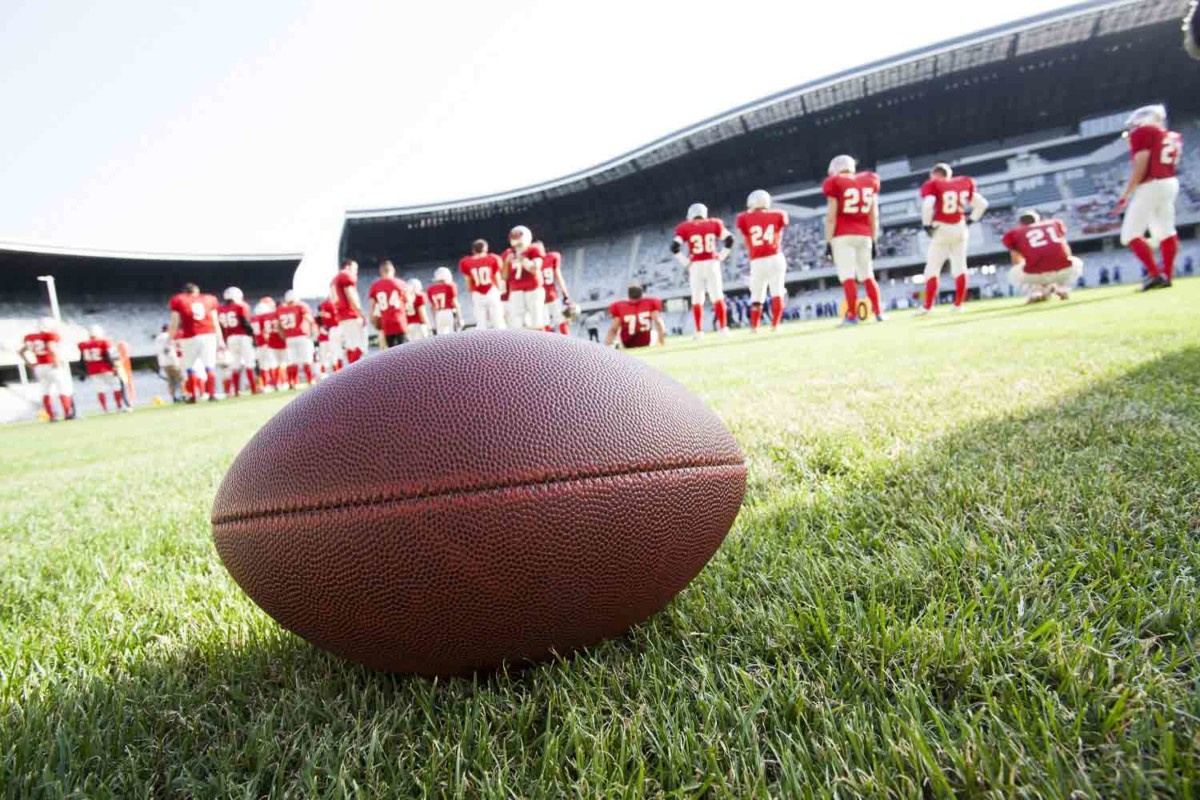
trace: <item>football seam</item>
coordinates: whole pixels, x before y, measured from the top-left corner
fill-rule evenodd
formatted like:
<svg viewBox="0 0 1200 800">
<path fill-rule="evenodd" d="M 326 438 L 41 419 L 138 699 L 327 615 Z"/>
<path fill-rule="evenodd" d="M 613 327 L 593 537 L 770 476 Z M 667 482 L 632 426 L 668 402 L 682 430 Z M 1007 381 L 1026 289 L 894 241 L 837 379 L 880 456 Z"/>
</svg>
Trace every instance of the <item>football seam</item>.
<svg viewBox="0 0 1200 800">
<path fill-rule="evenodd" d="M 745 467 L 745 460 L 725 461 L 683 466 L 668 466 L 652 468 L 633 468 L 593 473 L 581 473 L 538 480 L 503 482 L 460 489 L 381 495 L 371 497 L 235 513 L 212 517 L 211 524 L 216 525 L 241 522 L 268 517 L 296 515 L 324 511 L 333 511 L 432 499 L 462 497 L 490 492 L 524 488 L 537 488 L 570 483 L 635 475 L 649 475 L 730 467 Z"/>
</svg>

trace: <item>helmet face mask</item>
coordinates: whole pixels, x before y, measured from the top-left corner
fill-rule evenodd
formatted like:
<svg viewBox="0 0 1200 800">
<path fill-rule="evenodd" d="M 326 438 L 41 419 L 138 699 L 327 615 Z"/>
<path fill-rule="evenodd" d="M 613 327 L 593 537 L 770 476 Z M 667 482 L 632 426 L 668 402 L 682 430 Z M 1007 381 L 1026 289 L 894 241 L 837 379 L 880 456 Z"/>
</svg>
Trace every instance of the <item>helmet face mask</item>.
<svg viewBox="0 0 1200 800">
<path fill-rule="evenodd" d="M 688 219 L 703 219 L 708 217 L 708 210 L 706 205 L 702 203 L 694 203 L 688 208 L 687 215 Z"/>
</svg>

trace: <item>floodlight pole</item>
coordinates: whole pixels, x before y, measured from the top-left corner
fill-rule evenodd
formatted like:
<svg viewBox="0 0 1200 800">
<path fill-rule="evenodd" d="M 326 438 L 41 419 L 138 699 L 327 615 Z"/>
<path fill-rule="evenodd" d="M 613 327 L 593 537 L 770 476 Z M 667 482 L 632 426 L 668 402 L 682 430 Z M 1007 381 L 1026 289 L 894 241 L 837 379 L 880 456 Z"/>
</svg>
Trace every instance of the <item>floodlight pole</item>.
<svg viewBox="0 0 1200 800">
<path fill-rule="evenodd" d="M 62 323 L 56 288 L 56 282 L 54 276 L 50 275 L 37 276 L 37 280 L 45 283 L 47 289 L 51 313 L 51 317 L 57 322 Z"/>
</svg>

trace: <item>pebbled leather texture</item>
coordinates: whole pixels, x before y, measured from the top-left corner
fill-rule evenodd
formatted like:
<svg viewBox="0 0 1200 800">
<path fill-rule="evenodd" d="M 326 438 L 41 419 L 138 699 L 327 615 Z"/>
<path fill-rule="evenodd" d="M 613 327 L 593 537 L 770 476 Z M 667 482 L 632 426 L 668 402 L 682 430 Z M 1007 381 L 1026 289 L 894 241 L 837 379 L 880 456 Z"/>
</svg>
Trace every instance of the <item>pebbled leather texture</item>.
<svg viewBox="0 0 1200 800">
<path fill-rule="evenodd" d="M 216 550 L 239 585 L 279 623 L 320 647 L 380 670 L 453 675 L 565 653 L 618 634 L 656 612 L 691 580 L 715 552 L 735 519 L 744 494 L 746 470 L 741 450 L 719 419 L 685 388 L 642 362 L 594 344 L 538 331 L 482 331 L 406 344 L 348 367 L 294 400 L 262 428 L 239 454 L 218 491 L 212 514 Z"/>
</svg>

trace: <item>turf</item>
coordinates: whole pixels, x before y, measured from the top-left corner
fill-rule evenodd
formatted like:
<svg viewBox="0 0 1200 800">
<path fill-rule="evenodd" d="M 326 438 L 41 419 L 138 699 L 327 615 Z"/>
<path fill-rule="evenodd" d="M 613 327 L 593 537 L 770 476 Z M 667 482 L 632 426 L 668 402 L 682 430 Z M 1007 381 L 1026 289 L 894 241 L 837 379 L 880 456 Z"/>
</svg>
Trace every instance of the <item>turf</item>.
<svg viewBox="0 0 1200 800">
<path fill-rule="evenodd" d="M 286 399 L 270 397 L 195 408 L 169 408 L 67 425 L 26 425 L 0 430 L 0 793 L 5 797 L 326 797 L 1069 796 L 1193 796 L 1200 776 L 1200 601 L 1200 280 L 1139 296 L 1126 289 L 1089 291 L 1067 302 L 1024 308 L 1010 300 L 975 304 L 968 313 L 834 330 L 826 323 L 795 324 L 779 334 L 673 344 L 643 357 L 687 383 L 716 409 L 742 443 L 751 467 L 746 506 L 722 549 L 692 586 L 648 624 L 583 655 L 519 672 L 446 683 L 374 674 L 322 653 L 281 630 L 240 593 L 212 550 L 207 516 L 215 487 L 239 447 Z"/>
</svg>

